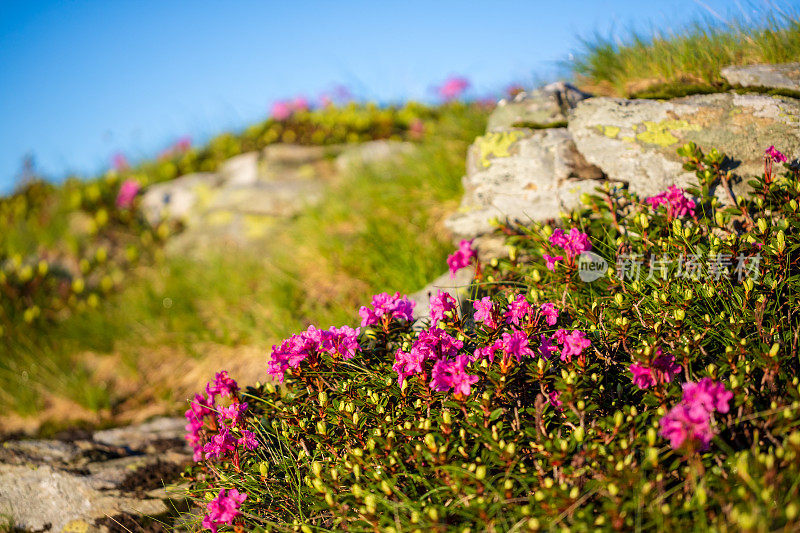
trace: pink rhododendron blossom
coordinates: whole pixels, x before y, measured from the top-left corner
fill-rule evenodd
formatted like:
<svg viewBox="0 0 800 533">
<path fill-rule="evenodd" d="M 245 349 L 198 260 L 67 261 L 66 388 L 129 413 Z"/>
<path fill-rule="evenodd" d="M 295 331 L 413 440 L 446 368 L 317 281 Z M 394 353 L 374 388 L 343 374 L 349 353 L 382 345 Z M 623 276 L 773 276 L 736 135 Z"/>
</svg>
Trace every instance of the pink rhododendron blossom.
<svg viewBox="0 0 800 533">
<path fill-rule="evenodd" d="M 487 346 L 476 348 L 473 354 L 473 360 L 477 360 L 486 359 L 493 362 L 497 352 L 503 350 L 503 343 L 502 339 L 498 339 L 492 344 Z"/>
<path fill-rule="evenodd" d="M 727 413 L 729 410 L 729 401 L 733 398 L 733 393 L 726 390 L 724 384 L 716 382 L 710 378 L 706 377 L 699 382 L 688 382 L 683 384 L 683 402 L 695 407 L 699 407 L 710 413 L 715 410 L 721 413 Z"/>
<path fill-rule="evenodd" d="M 361 349 L 357 339 L 360 332 L 360 328 L 353 329 L 345 325 L 340 328 L 331 327 L 327 332 L 323 332 L 322 337 L 322 345 L 323 349 L 332 355 L 341 357 L 344 360 L 348 360 L 354 357 L 356 352 Z"/>
<path fill-rule="evenodd" d="M 564 250 L 569 261 L 580 254 L 585 251 L 590 251 L 592 246 L 587 233 L 582 232 L 577 228 L 572 228 L 568 234 L 564 234 L 560 227 L 554 230 L 549 240 L 552 245 L 560 247 Z"/>
<path fill-rule="evenodd" d="M 272 106 L 270 114 L 272 118 L 276 120 L 281 121 L 285 120 L 291 116 L 292 112 L 292 107 L 290 103 L 285 101 L 275 101 Z"/>
<path fill-rule="evenodd" d="M 513 324 L 519 326 L 531 313 L 532 309 L 524 295 L 517 295 L 515 299 L 511 302 L 509 304 L 506 311 L 503 315 L 507 324 Z"/>
<path fill-rule="evenodd" d="M 124 181 L 121 185 L 117 195 L 115 203 L 118 208 L 124 209 L 128 209 L 132 207 L 135 199 L 141 188 L 138 182 L 129 179 Z"/>
<path fill-rule="evenodd" d="M 669 439 L 673 448 L 679 448 L 688 441 L 692 446 L 696 446 L 701 450 L 706 449 L 714 435 L 712 424 L 714 410 L 723 414 L 729 412 L 729 402 L 734 395 L 725 389 L 724 385 L 709 378 L 704 378 L 699 382 L 688 382 L 683 384 L 683 396 L 681 402 L 672 408 L 659 422 L 661 428 L 659 432 L 663 437 Z"/>
<path fill-rule="evenodd" d="M 463 342 L 454 338 L 443 330 L 438 328 L 430 328 L 421 332 L 408 353 L 398 349 L 395 355 L 395 362 L 392 369 L 398 373 L 398 383 L 402 386 L 404 380 L 413 375 L 425 372 L 424 365 L 426 361 L 435 361 L 454 358 L 463 347 Z"/>
<path fill-rule="evenodd" d="M 787 162 L 787 157 L 773 146 L 770 146 L 765 152 L 766 157 L 771 159 L 775 163 L 783 163 Z"/>
<path fill-rule="evenodd" d="M 657 209 L 659 205 L 663 205 L 667 206 L 668 218 L 672 219 L 674 218 L 688 216 L 694 217 L 696 204 L 691 198 L 687 197 L 683 189 L 675 186 L 669 186 L 667 190 L 655 196 L 647 198 L 645 201 L 650 204 L 653 209 Z"/>
<path fill-rule="evenodd" d="M 464 91 L 466 91 L 470 86 L 469 80 L 463 77 L 453 76 L 446 80 L 438 89 L 439 95 L 445 100 L 449 101 L 460 97 Z"/>
<path fill-rule="evenodd" d="M 540 306 L 541 312 L 545 318 L 546 323 L 550 326 L 555 325 L 558 319 L 559 315 L 559 309 L 555 307 L 553 303 L 545 303 Z"/>
<path fill-rule="evenodd" d="M 248 496 L 244 493 L 240 493 L 235 489 L 226 490 L 222 489 L 217 496 L 206 505 L 207 513 L 202 522 L 203 527 L 212 531 L 212 533 L 217 533 L 218 527 L 222 525 L 231 524 L 236 516 L 238 516 L 241 505 Z"/>
<path fill-rule="evenodd" d="M 674 355 L 668 354 L 662 355 L 660 347 L 656 352 L 656 357 L 654 358 L 650 367 L 634 363 L 630 365 L 629 369 L 633 375 L 633 383 L 638 387 L 642 389 L 646 389 L 660 383 L 668 383 L 672 381 L 673 377 L 679 373 L 681 368 L 675 361 Z"/>
<path fill-rule="evenodd" d="M 465 370 L 466 366 L 470 361 L 467 355 L 463 354 L 458 356 L 453 360 L 447 360 L 441 359 L 436 362 L 431 373 L 432 378 L 430 386 L 433 390 L 444 392 L 449 391 L 452 387 L 454 394 L 458 397 L 465 397 L 469 395 L 471 391 L 471 385 L 475 383 L 479 380 L 479 376 L 467 374 Z"/>
<path fill-rule="evenodd" d="M 573 356 L 580 356 L 584 349 L 590 347 L 591 343 L 583 331 L 575 330 L 569 333 L 563 329 L 558 329 L 554 335 L 554 337 L 561 346 L 561 353 L 560 360 L 570 362 Z"/>
<path fill-rule="evenodd" d="M 205 416 L 211 414 L 214 408 L 214 401 L 212 397 L 204 397 L 199 394 L 195 394 L 194 398 L 190 403 L 190 409 L 186 413 L 186 417 L 189 418 L 189 414 L 192 413 L 194 417 L 201 419 Z"/>
<path fill-rule="evenodd" d="M 365 306 L 360 307 L 359 314 L 362 319 L 361 326 L 366 327 L 381 323 L 382 318 L 386 316 L 391 320 L 404 320 L 409 321 L 413 320 L 413 309 L 416 304 L 405 296 L 401 297 L 399 291 L 393 296 L 386 293 L 381 293 L 373 296 L 372 301 L 372 309 Z"/>
<path fill-rule="evenodd" d="M 238 392 L 239 388 L 237 382 L 229 376 L 227 371 L 223 371 L 216 374 L 214 381 L 207 384 L 206 389 L 207 394 L 212 398 L 218 395 L 222 397 L 227 397 L 232 396 Z"/>
<path fill-rule="evenodd" d="M 292 111 L 296 112 L 303 111 L 309 111 L 309 104 L 308 99 L 302 96 L 298 96 L 293 99 L 291 103 L 291 107 Z"/>
<path fill-rule="evenodd" d="M 124 154 L 117 152 L 112 157 L 112 165 L 115 170 L 120 171 L 126 170 L 129 166 L 127 159 Z"/>
<path fill-rule="evenodd" d="M 557 347 L 551 342 L 550 338 L 543 334 L 540 334 L 540 342 L 539 355 L 545 359 L 549 360 L 552 356 L 555 351 L 557 351 Z"/>
<path fill-rule="evenodd" d="M 551 271 L 555 270 L 556 263 L 563 260 L 565 258 L 562 256 L 551 256 L 547 254 L 543 254 L 543 258 L 545 259 L 547 269 Z"/>
<path fill-rule="evenodd" d="M 236 449 L 236 440 L 231 433 L 228 428 L 221 428 L 218 434 L 212 436 L 209 442 L 205 444 L 203 449 L 206 459 L 225 457 Z"/>
<path fill-rule="evenodd" d="M 445 319 L 445 313 L 457 310 L 457 302 L 451 295 L 444 291 L 438 290 L 436 295 L 430 296 L 430 313 L 432 325 L 435 325 L 439 322 Z"/>
<path fill-rule="evenodd" d="M 254 433 L 248 430 L 242 430 L 241 432 L 242 436 L 236 442 L 241 446 L 247 449 L 253 450 L 259 447 L 259 443 Z"/>
<path fill-rule="evenodd" d="M 191 147 L 192 142 L 191 137 L 187 136 L 183 136 L 176 141 L 173 147 L 173 150 L 178 153 L 184 152 L 188 151 Z"/>
<path fill-rule="evenodd" d="M 560 411 L 563 404 L 563 402 L 559 400 L 560 394 L 558 391 L 551 391 L 548 395 L 548 400 L 551 405 L 553 405 L 556 409 Z"/>
<path fill-rule="evenodd" d="M 535 355 L 533 351 L 529 346 L 529 340 L 526 333 L 515 329 L 512 334 L 506 333 L 502 333 L 502 346 L 505 353 L 509 356 L 514 356 L 519 363 L 523 357 L 531 357 Z"/>
<path fill-rule="evenodd" d="M 660 434 L 669 440 L 673 448 L 678 449 L 687 441 L 698 443 L 701 450 L 707 448 L 714 435 L 709 416 L 705 412 L 692 409 L 684 404 L 678 404 L 669 411 L 660 421 Z"/>
<path fill-rule="evenodd" d="M 219 408 L 217 416 L 221 426 L 229 426 L 233 427 L 238 426 L 247 410 L 248 404 L 245 402 L 241 403 L 235 402 L 228 406 Z"/>
<path fill-rule="evenodd" d="M 446 259 L 449 267 L 452 279 L 457 271 L 470 265 L 472 261 L 476 258 L 476 253 L 472 246 L 473 240 L 461 240 L 458 249 Z"/>
<path fill-rule="evenodd" d="M 489 328 L 494 329 L 498 327 L 493 315 L 494 306 L 489 296 L 473 302 L 473 306 L 475 310 L 474 317 L 475 322 L 481 322 Z"/>
</svg>

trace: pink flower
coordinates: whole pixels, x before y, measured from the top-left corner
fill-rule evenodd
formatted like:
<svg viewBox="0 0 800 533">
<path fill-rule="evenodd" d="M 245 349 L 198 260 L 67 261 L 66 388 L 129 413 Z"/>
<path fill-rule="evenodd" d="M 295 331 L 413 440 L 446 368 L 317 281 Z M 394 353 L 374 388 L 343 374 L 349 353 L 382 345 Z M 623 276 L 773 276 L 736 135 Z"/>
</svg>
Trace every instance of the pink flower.
<svg viewBox="0 0 800 533">
<path fill-rule="evenodd" d="M 123 182 L 118 192 L 116 199 L 116 207 L 123 209 L 128 209 L 132 207 L 135 199 L 141 188 L 141 187 L 136 181 L 128 179 Z"/>
<path fill-rule="evenodd" d="M 202 522 L 203 527 L 212 531 L 212 533 L 216 533 L 218 526 L 232 523 L 234 518 L 239 515 L 239 509 L 247 497 L 246 493 L 240 493 L 235 489 L 226 490 L 222 489 L 217 496 L 207 504 L 207 513 Z"/>
<path fill-rule="evenodd" d="M 296 112 L 303 111 L 309 111 L 309 102 L 304 96 L 298 96 L 290 103 L 292 111 Z"/>
<path fill-rule="evenodd" d="M 323 339 L 322 343 L 323 349 L 333 355 L 338 355 L 344 360 L 348 360 L 354 357 L 356 352 L 361 350 L 361 348 L 358 342 L 358 336 L 360 332 L 360 328 L 353 329 L 346 325 L 339 328 L 331 327 L 327 332 L 323 332 Z"/>
<path fill-rule="evenodd" d="M 187 136 L 183 136 L 176 141 L 173 147 L 174 151 L 178 153 L 188 151 L 191 147 L 192 142 L 191 137 Z"/>
<path fill-rule="evenodd" d="M 476 253 L 472 247 L 473 240 L 461 240 L 457 251 L 447 257 L 447 261 L 452 279 L 457 271 L 470 265 L 472 261 L 476 256 Z"/>
<path fill-rule="evenodd" d="M 443 330 L 438 328 L 430 328 L 420 332 L 409 353 L 400 350 L 396 352 L 393 370 L 398 373 L 398 383 L 402 386 L 403 381 L 412 375 L 424 372 L 424 365 L 426 361 L 436 361 L 455 357 L 463 347 L 463 342 L 454 338 Z"/>
<path fill-rule="evenodd" d="M 531 357 L 535 355 L 529 346 L 529 340 L 526 333 L 515 329 L 512 334 L 507 333 L 503 333 L 502 338 L 502 344 L 504 352 L 509 356 L 514 356 L 520 363 L 523 357 Z"/>
<path fill-rule="evenodd" d="M 560 256 L 551 256 L 547 254 L 542 254 L 546 262 L 546 266 L 548 270 L 553 271 L 555 270 L 556 263 L 564 259 L 564 257 L 559 255 Z"/>
<path fill-rule="evenodd" d="M 240 423 L 246 412 L 248 405 L 246 402 L 242 403 L 235 402 L 228 406 L 219 408 L 218 415 L 218 419 L 221 426 L 228 426 L 235 427 Z"/>
<path fill-rule="evenodd" d="M 433 390 L 444 392 L 449 391 L 452 387 L 454 394 L 458 397 L 465 397 L 469 395 L 471 391 L 471 385 L 478 381 L 479 377 L 475 375 L 470 375 L 466 373 L 465 369 L 470 360 L 466 354 L 458 355 L 455 360 L 447 360 L 441 359 L 436 362 L 431 373 L 432 378 L 430 386 Z"/>
<path fill-rule="evenodd" d="M 497 351 L 503 350 L 503 342 L 500 338 L 491 345 L 477 348 L 473 354 L 473 360 L 487 359 L 491 362 L 493 362 Z"/>
<path fill-rule="evenodd" d="M 271 110 L 271 117 L 276 120 L 281 121 L 285 120 L 291 116 L 292 112 L 292 107 L 290 103 L 285 101 L 277 101 L 273 103 Z"/>
<path fill-rule="evenodd" d="M 474 317 L 475 322 L 481 322 L 492 330 L 498 328 L 493 315 L 494 308 L 491 300 L 488 296 L 472 303 L 475 310 Z"/>
<path fill-rule="evenodd" d="M 549 360 L 554 352 L 557 351 L 557 348 L 546 335 L 542 334 L 540 336 L 540 342 L 539 355 L 545 359 Z"/>
<path fill-rule="evenodd" d="M 633 375 L 633 383 L 638 387 L 642 389 L 646 389 L 653 386 L 658 383 L 668 383 L 672 381 L 673 377 L 679 373 L 681 368 L 675 361 L 674 356 L 670 354 L 662 355 L 660 347 L 656 352 L 656 357 L 653 359 L 651 368 L 649 367 L 635 363 L 630 365 L 629 369 Z"/>
<path fill-rule="evenodd" d="M 250 450 L 258 449 L 259 443 L 254 433 L 248 430 L 241 430 L 242 437 L 238 439 L 237 443 L 241 446 Z"/>
<path fill-rule="evenodd" d="M 457 302 L 451 295 L 444 291 L 438 290 L 436 295 L 430 297 L 430 307 L 432 326 L 445 319 L 445 313 L 456 310 L 457 306 Z"/>
<path fill-rule="evenodd" d="M 678 449 L 687 441 L 699 444 L 699 449 L 706 449 L 714 435 L 710 422 L 710 418 L 705 412 L 693 410 L 684 404 L 678 404 L 669 411 L 659 422 L 660 428 L 659 434 L 669 440 L 672 447 Z"/>
<path fill-rule="evenodd" d="M 586 336 L 584 332 L 578 330 L 574 330 L 570 333 L 563 329 L 558 329 L 554 335 L 557 342 L 562 345 L 560 360 L 570 362 L 573 356 L 580 356 L 583 350 L 591 346 L 591 342 Z"/>
<path fill-rule="evenodd" d="M 383 316 L 388 316 L 390 320 L 400 320 L 413 321 L 413 309 L 416 304 L 405 296 L 401 297 L 398 291 L 393 297 L 386 293 L 381 293 L 373 296 L 372 301 L 372 309 L 365 306 L 360 307 L 359 314 L 362 319 L 361 326 L 366 327 L 380 323 Z"/>
<path fill-rule="evenodd" d="M 205 416 L 211 414 L 214 408 L 214 399 L 210 396 L 205 398 L 199 394 L 195 394 L 194 398 L 190 403 L 190 409 L 186 413 L 186 417 L 189 418 L 190 412 L 195 417 L 201 419 Z"/>
<path fill-rule="evenodd" d="M 729 410 L 729 401 L 734 395 L 725 389 L 724 385 L 709 378 L 705 378 L 698 382 L 688 382 L 683 384 L 683 396 L 680 403 L 673 407 L 660 421 L 660 434 L 669 440 L 673 448 L 679 448 L 687 441 L 694 445 L 698 445 L 699 449 L 706 449 L 714 435 L 711 425 L 714 411 L 726 414 Z"/>
<path fill-rule="evenodd" d="M 556 391 L 551 391 L 548 395 L 548 399 L 549 403 L 555 407 L 559 411 L 561 411 L 561 407 L 563 404 L 563 402 L 559 400 L 560 392 Z"/>
<path fill-rule="evenodd" d="M 693 200 L 686 196 L 684 190 L 675 186 L 669 186 L 667 190 L 655 196 L 647 198 L 645 201 L 650 204 L 653 209 L 657 209 L 659 205 L 666 205 L 669 219 L 687 216 L 694 217 L 696 204 Z"/>
<path fill-rule="evenodd" d="M 555 325 L 558 319 L 559 315 L 559 310 L 551 303 L 545 303 L 540 306 L 540 312 L 544 315 L 546 323 L 550 326 Z"/>
<path fill-rule="evenodd" d="M 223 371 L 216 374 L 214 381 L 207 384 L 206 389 L 207 394 L 212 398 L 218 395 L 224 397 L 233 396 L 239 389 L 237 382 L 230 377 L 227 371 Z"/>
<path fill-rule="evenodd" d="M 683 384 L 683 402 L 693 406 L 701 408 L 710 413 L 715 410 L 721 413 L 727 413 L 729 410 L 729 402 L 733 396 L 732 392 L 726 390 L 725 386 L 721 383 L 715 382 L 711 378 L 705 377 L 699 383 L 689 382 Z"/>
<path fill-rule="evenodd" d="M 765 156 L 770 159 L 775 163 L 783 163 L 787 162 L 787 157 L 773 146 L 770 146 L 765 152 Z"/>
<path fill-rule="evenodd" d="M 589 251 L 593 248 L 587 234 L 582 232 L 577 228 L 571 228 L 569 234 L 564 234 L 562 230 L 558 228 L 554 230 L 549 240 L 552 245 L 560 247 L 564 250 L 569 261 L 580 254 L 585 251 Z"/>
<path fill-rule="evenodd" d="M 467 90 L 470 86 L 469 80 L 463 77 L 456 76 L 452 76 L 445 81 L 438 89 L 438 93 L 444 100 L 449 101 L 459 98 L 463 92 Z"/>
<path fill-rule="evenodd" d="M 129 166 L 127 159 L 123 153 L 117 152 L 112 157 L 112 165 L 115 170 L 120 171 L 126 170 Z"/>
<path fill-rule="evenodd" d="M 235 450 L 237 441 L 230 432 L 228 428 L 225 427 L 220 430 L 220 432 L 212 437 L 208 443 L 206 443 L 203 449 L 206 459 L 216 458 L 220 458 Z"/>
<path fill-rule="evenodd" d="M 513 324 L 519 326 L 522 321 L 530 315 L 532 309 L 530 305 L 527 301 L 524 295 L 517 295 L 514 301 L 508 304 L 507 310 L 504 314 L 506 324 Z"/>
</svg>

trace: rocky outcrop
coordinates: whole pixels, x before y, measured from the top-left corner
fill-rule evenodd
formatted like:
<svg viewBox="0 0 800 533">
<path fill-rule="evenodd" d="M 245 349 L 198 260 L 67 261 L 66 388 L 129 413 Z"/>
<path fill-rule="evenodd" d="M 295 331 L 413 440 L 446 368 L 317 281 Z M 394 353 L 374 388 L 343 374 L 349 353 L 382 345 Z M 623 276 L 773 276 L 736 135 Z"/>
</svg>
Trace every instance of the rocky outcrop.
<svg viewBox="0 0 800 533">
<path fill-rule="evenodd" d="M 731 84 L 746 87 L 760 87 L 800 91 L 800 63 L 787 63 L 785 64 L 774 64 L 739 66 L 731 66 L 721 69 L 721 75 Z"/>
<path fill-rule="evenodd" d="M 697 95 L 668 101 L 630 100 L 615 98 L 594 98 L 583 101 L 572 112 L 568 128 L 578 150 L 588 162 L 597 166 L 610 178 L 628 183 L 631 190 L 642 195 L 653 195 L 674 184 L 683 185 L 695 182 L 694 174 L 684 171 L 676 149 L 691 140 L 704 149 L 716 148 L 726 153 L 731 159 L 730 165 L 734 173 L 743 178 L 733 188 L 740 193 L 746 186 L 746 178 L 763 172 L 764 149 L 774 144 L 787 154 L 800 153 L 800 102 L 791 98 L 753 94 L 722 93 L 707 95 Z"/>
<path fill-rule="evenodd" d="M 576 149 L 569 132 L 563 128 L 532 130 L 523 128 L 489 133 L 477 139 L 468 152 L 467 176 L 463 179 L 465 192 L 458 212 L 445 223 L 456 239 L 473 238 L 493 231 L 492 219 L 525 221 L 550 219 L 576 206 L 582 193 L 593 191 L 603 174 L 587 163 Z"/>
<path fill-rule="evenodd" d="M 7 441 L 0 446 L 0 515 L 8 519 L 13 527 L 23 531 L 86 532 L 142 530 L 155 519 L 162 519 L 181 504 L 180 497 L 164 488 L 166 484 L 174 482 L 191 459 L 191 453 L 183 438 L 184 419 L 160 418 L 144 424 L 89 434 L 68 441 L 56 440 Z M 156 522 L 154 530 L 161 530 Z"/>
<path fill-rule="evenodd" d="M 551 127 L 558 124 L 563 125 L 568 119 L 569 111 L 575 107 L 577 103 L 591 96 L 564 82 L 556 82 L 533 91 L 519 93 L 510 101 L 500 100 L 488 120 L 487 131 L 501 131 L 517 126 Z"/>
<path fill-rule="evenodd" d="M 141 204 L 143 213 L 150 223 L 155 225 L 162 221 L 181 222 L 185 228 L 180 235 L 170 240 L 168 250 L 183 252 L 221 245 L 247 245 L 268 237 L 278 221 L 295 216 L 305 208 L 315 205 L 322 200 L 327 182 L 338 173 L 345 172 L 357 165 L 389 161 L 413 149 L 412 144 L 392 141 L 374 141 L 355 145 L 317 146 L 304 146 L 285 144 L 270 145 L 260 152 L 251 152 L 238 155 L 222 163 L 216 173 L 199 173 L 183 176 L 171 181 L 151 186 L 144 192 Z"/>
</svg>

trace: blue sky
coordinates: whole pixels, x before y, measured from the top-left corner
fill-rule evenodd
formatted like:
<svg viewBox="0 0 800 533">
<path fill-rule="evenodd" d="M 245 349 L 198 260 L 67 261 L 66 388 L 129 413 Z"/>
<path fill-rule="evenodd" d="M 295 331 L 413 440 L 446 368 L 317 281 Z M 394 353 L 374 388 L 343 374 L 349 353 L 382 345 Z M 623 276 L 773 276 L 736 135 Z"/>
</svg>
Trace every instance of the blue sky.
<svg viewBox="0 0 800 533">
<path fill-rule="evenodd" d="M 272 100 L 299 94 L 312 98 L 338 84 L 346 85 L 355 95 L 384 102 L 408 98 L 431 98 L 431 87 L 452 73 L 470 77 L 476 93 L 495 91 L 514 81 L 531 84 L 558 77 L 558 63 L 579 47 L 579 36 L 653 27 L 669 30 L 699 16 L 742 14 L 737 0 L 650 0 L 491 1 L 479 2 L 455 1 L 239 1 L 99 0 L 74 1 L 0 0 L 0 192 L 9 190 L 25 153 L 34 154 L 39 170 L 56 179 L 71 172 L 86 175 L 107 169 L 112 153 L 123 152 L 132 160 L 153 154 L 185 134 L 199 142 L 211 135 L 265 118 Z"/>
</svg>

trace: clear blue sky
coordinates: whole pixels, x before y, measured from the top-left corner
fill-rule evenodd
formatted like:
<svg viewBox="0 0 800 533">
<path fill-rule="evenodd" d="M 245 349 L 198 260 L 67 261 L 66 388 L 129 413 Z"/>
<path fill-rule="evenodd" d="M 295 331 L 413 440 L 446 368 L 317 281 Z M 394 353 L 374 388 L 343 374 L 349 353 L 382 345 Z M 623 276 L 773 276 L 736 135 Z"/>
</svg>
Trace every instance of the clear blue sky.
<svg viewBox="0 0 800 533">
<path fill-rule="evenodd" d="M 383 101 L 431 97 L 430 87 L 452 73 L 470 77 L 476 94 L 494 91 L 515 80 L 529 85 L 558 76 L 557 65 L 579 46 L 579 36 L 653 26 L 663 29 L 676 28 L 696 16 L 742 14 L 737 0 L 677 0 L 457 1 L 245 1 L 97 0 L 75 1 L 0 0 L 0 191 L 7 191 L 25 153 L 34 154 L 39 170 L 56 179 L 70 172 L 86 175 L 108 168 L 111 154 L 121 151 L 132 160 L 151 155 L 181 136 L 189 135 L 196 140 L 264 118 L 273 100 L 302 93 L 310 98 L 337 84 L 346 84 L 356 96 Z"/>
</svg>

